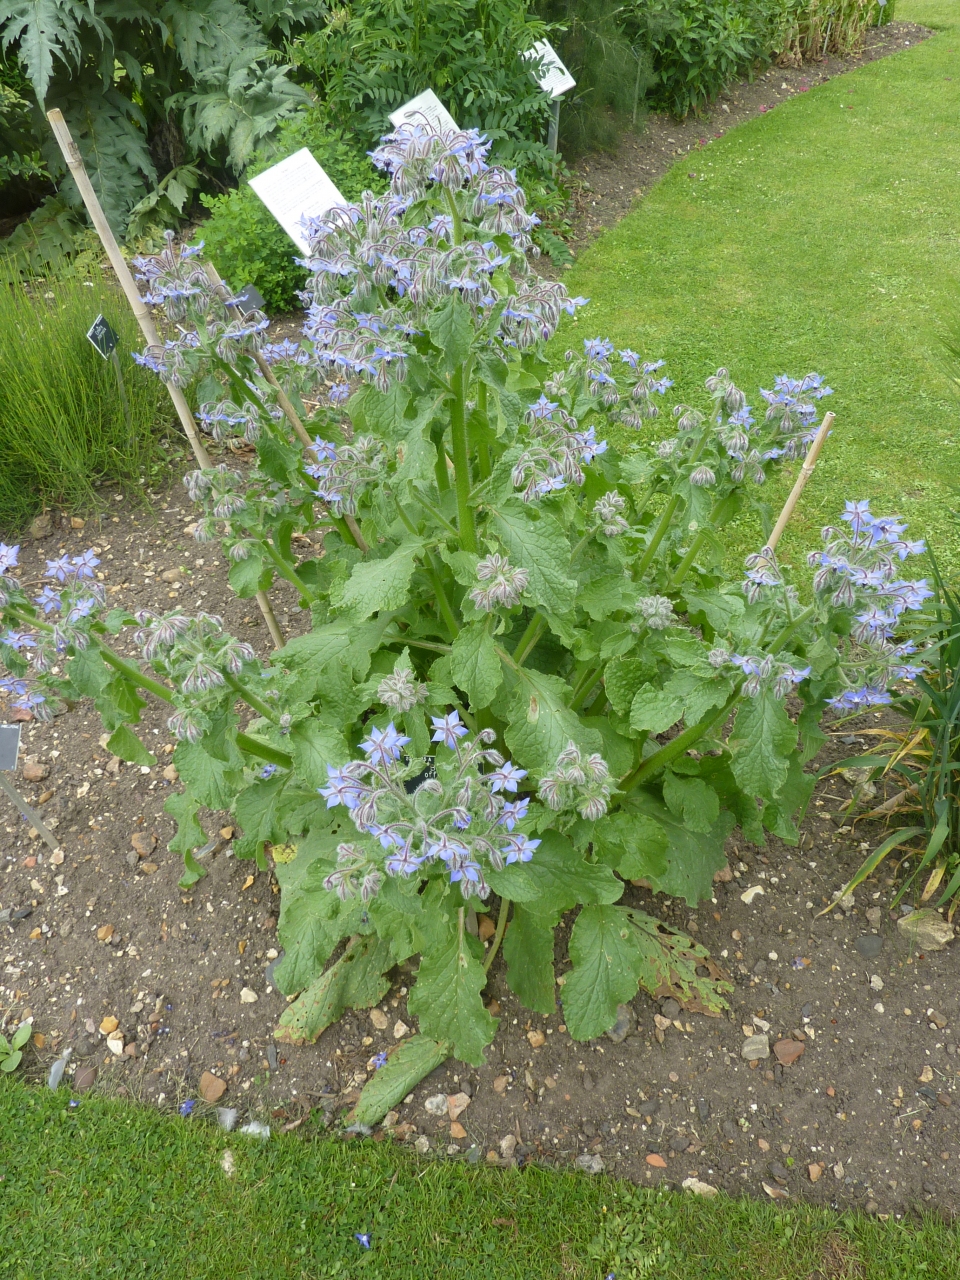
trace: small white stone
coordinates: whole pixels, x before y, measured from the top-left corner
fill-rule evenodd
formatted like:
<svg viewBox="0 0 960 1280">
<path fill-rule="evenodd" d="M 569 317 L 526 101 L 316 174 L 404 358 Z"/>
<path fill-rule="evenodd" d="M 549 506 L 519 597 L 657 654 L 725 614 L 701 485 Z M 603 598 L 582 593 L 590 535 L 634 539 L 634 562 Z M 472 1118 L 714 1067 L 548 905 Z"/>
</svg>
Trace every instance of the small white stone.
<svg viewBox="0 0 960 1280">
<path fill-rule="evenodd" d="M 251 1004 L 257 1002 L 259 997 L 250 987 L 243 987 L 240 992 L 240 1002 L 246 1004 Z"/>
<path fill-rule="evenodd" d="M 402 1020 L 398 1020 L 393 1029 L 393 1037 L 398 1040 L 404 1037 L 409 1032 L 409 1028 Z"/>
<path fill-rule="evenodd" d="M 124 1037 L 119 1031 L 111 1033 L 107 1038 L 106 1042 L 108 1049 L 116 1056 L 122 1056 L 124 1048 Z"/>
<path fill-rule="evenodd" d="M 880 1002 L 876 1002 L 873 1007 L 874 1011 L 881 1014 L 885 1012 L 884 1005 Z"/>
<path fill-rule="evenodd" d="M 878 992 L 882 991 L 884 987 L 884 983 L 882 979 L 879 975 L 875 974 L 871 976 L 869 985 L 872 991 Z"/>
<path fill-rule="evenodd" d="M 447 1099 L 445 1094 L 438 1094 L 430 1097 L 425 1100 L 424 1107 L 428 1114 L 436 1116 L 445 1116 L 447 1113 Z"/>
<path fill-rule="evenodd" d="M 752 904 L 759 895 L 763 895 L 765 891 L 763 887 L 759 885 L 749 887 L 740 896 L 741 901 L 748 905 Z"/>
<path fill-rule="evenodd" d="M 768 954 L 768 959 L 771 961 L 777 961 L 779 958 L 777 951 L 770 951 Z"/>
<path fill-rule="evenodd" d="M 415 1141 L 414 1145 L 415 1149 L 419 1154 L 424 1155 L 430 1151 L 430 1143 L 429 1138 L 425 1135 L 419 1135 Z"/>
<path fill-rule="evenodd" d="M 386 1030 L 388 1023 L 387 1015 L 383 1011 L 378 1008 L 373 1008 L 370 1012 L 370 1018 L 374 1028 L 380 1031 Z"/>
<path fill-rule="evenodd" d="M 718 1188 L 702 1181 L 694 1176 L 691 1176 L 683 1180 L 682 1185 L 683 1189 L 706 1198 L 714 1198 L 718 1193 Z"/>
</svg>

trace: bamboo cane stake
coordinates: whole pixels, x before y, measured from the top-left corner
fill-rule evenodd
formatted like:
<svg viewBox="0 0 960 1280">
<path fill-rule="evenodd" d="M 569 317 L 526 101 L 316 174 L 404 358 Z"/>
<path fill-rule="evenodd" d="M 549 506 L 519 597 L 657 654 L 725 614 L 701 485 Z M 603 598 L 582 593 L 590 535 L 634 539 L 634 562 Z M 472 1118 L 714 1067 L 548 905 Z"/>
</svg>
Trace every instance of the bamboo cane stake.
<svg viewBox="0 0 960 1280">
<path fill-rule="evenodd" d="M 149 309 L 141 296 L 111 229 L 87 174 L 79 151 L 60 109 L 54 109 L 46 114 L 54 134 L 104 248 L 148 345 L 161 346 L 161 340 Z M 171 383 L 165 383 L 198 464 L 201 468 L 209 468 L 212 464 L 198 433 L 193 416 L 182 390 Z"/>
<path fill-rule="evenodd" d="M 107 220 L 87 174 L 79 151 L 60 109 L 52 109 L 47 116 L 69 169 L 74 178 L 92 221 L 148 345 L 161 346 L 161 340 L 149 308 L 142 298 Z M 170 382 L 165 382 L 167 389 L 199 466 L 205 470 L 213 465 L 200 438 L 192 412 L 182 390 Z M 266 592 L 257 592 L 257 602 L 276 648 L 283 647 L 285 640 Z"/>
<path fill-rule="evenodd" d="M 802 492 L 816 466 L 818 458 L 835 419 L 834 412 L 827 412 L 805 458 L 794 486 L 785 503 L 764 550 L 774 551 L 795 508 Z"/>
</svg>

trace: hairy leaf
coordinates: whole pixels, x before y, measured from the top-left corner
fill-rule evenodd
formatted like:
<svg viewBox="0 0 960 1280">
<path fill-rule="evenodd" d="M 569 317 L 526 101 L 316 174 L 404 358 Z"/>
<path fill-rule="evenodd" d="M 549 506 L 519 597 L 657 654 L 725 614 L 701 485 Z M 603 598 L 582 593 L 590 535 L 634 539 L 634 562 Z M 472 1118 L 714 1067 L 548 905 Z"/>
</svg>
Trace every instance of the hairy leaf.
<svg viewBox="0 0 960 1280">
<path fill-rule="evenodd" d="M 331 967 L 301 993 L 297 999 L 284 1010 L 273 1036 L 282 1043 L 297 1044 L 314 1043 L 326 1028 L 339 1019 L 346 1008 L 368 1008 L 379 1001 L 391 986 L 383 972 L 394 964 L 389 945 L 373 933 L 357 938 Z"/>
<path fill-rule="evenodd" d="M 577 582 L 569 576 L 569 540 L 560 523 L 551 515 L 545 512 L 536 513 L 518 499 L 505 502 L 494 514 L 493 525 L 502 540 L 511 564 L 526 569 L 529 575 L 529 584 L 525 594 L 532 601 L 559 615 L 570 612 L 575 604 Z"/>
<path fill-rule="evenodd" d="M 367 560 L 356 563 L 335 604 L 340 611 L 348 612 L 353 620 L 362 621 L 375 612 L 401 608 L 407 601 L 410 581 L 420 549 L 420 542 L 409 541 L 403 544 L 387 557 L 379 560 Z"/>
<path fill-rule="evenodd" d="M 663 873 L 646 873 L 655 891 L 683 898 L 692 905 L 712 895 L 712 875 L 725 864 L 724 844 L 735 820 L 729 811 L 723 810 L 709 832 L 703 833 L 689 830 L 657 796 L 642 787 L 632 791 L 626 807 L 627 812 L 635 811 L 655 820 L 664 830 L 667 838 L 666 869 Z"/>
<path fill-rule="evenodd" d="M 587 753 L 600 751 L 602 739 L 597 731 L 585 727 L 578 716 L 564 703 L 570 694 L 570 686 L 560 678 L 522 667 L 510 707 L 509 724 L 504 734 L 504 739 L 511 752 L 522 765 L 542 775 L 551 770 L 560 754 L 571 740 Z"/>
<path fill-rule="evenodd" d="M 513 913 L 503 940 L 503 955 L 508 967 L 506 977 L 511 989 L 525 1007 L 545 1015 L 553 1014 L 556 1009 L 556 992 L 553 962 L 554 952 L 554 922 L 547 923 L 515 903 Z"/>
<path fill-rule="evenodd" d="M 479 943 L 454 922 L 448 930 L 445 942 L 427 951 L 422 958 L 416 983 L 408 998 L 408 1010 L 418 1017 L 421 1033 L 439 1041 L 449 1041 L 454 1057 L 475 1066 L 483 1065 L 483 1049 L 492 1039 L 497 1023 L 484 1006 L 480 995 L 486 983 L 486 975 L 473 947 L 479 950 Z"/>
<path fill-rule="evenodd" d="M 393 1108 L 398 1105 L 424 1079 L 450 1056 L 450 1045 L 433 1040 L 423 1035 L 415 1035 L 392 1050 L 385 1066 L 379 1069 L 363 1088 L 360 1098 L 350 1118 L 353 1123 L 369 1126 L 376 1124 Z"/>
<path fill-rule="evenodd" d="M 790 755 L 796 748 L 798 734 L 781 701 L 768 690 L 755 697 L 746 699 L 740 705 L 729 744 L 732 752 L 731 769 L 743 792 L 774 801 L 787 779 Z"/>
<path fill-rule="evenodd" d="M 107 749 L 124 760 L 142 766 L 152 766 L 156 764 L 156 757 L 150 753 L 138 737 L 125 725 L 120 725 L 112 734 L 107 743 Z"/>
<path fill-rule="evenodd" d="M 454 682 L 469 695 L 471 706 L 475 709 L 481 709 L 489 705 L 501 684 L 502 678 L 501 662 L 497 654 L 494 642 L 485 623 L 477 623 L 462 628 L 455 639 L 450 657 L 450 669 Z"/>
<path fill-rule="evenodd" d="M 562 991 L 564 1018 L 571 1036 L 576 1040 L 589 1040 L 602 1034 L 616 1023 L 618 1005 L 631 1000 L 637 991 L 643 967 L 635 933 L 626 908 L 607 905 L 585 906 L 578 916 L 571 933 L 569 952 L 574 969 L 567 975 Z"/>
</svg>

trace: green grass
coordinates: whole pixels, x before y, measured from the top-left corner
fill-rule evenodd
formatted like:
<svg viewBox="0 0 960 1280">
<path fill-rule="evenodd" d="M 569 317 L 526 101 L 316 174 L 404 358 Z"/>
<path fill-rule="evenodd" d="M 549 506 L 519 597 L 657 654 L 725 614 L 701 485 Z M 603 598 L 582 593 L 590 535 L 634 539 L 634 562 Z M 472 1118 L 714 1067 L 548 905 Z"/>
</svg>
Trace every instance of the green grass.
<svg viewBox="0 0 960 1280">
<path fill-rule="evenodd" d="M 5 1280 L 96 1280 L 180 1276 L 193 1280 L 509 1280 L 598 1280 L 613 1270 L 620 1280 L 955 1280 L 957 1272 L 958 1231 L 931 1218 L 909 1224 L 860 1218 L 802 1206 L 641 1191 L 606 1180 L 537 1170 L 486 1170 L 459 1162 L 418 1161 L 386 1142 L 345 1143 L 325 1136 L 275 1135 L 266 1143 L 229 1133 L 197 1115 L 187 1121 L 88 1094 L 71 1110 L 65 1089 L 55 1093 L 0 1079 L 0 1276 Z M 220 1166 L 226 1149 L 235 1155 L 235 1173 L 228 1178 Z M 353 1233 L 370 1232 L 373 1247 L 367 1252 Z"/>
<path fill-rule="evenodd" d="M 159 448 L 163 424 L 171 419 L 169 401 L 159 379 L 134 365 L 129 353 L 144 346 L 140 332 L 120 291 L 105 282 L 98 267 L 93 267 L 88 281 L 76 276 L 23 283 L 8 270 L 0 273 L 0 530 L 9 536 L 45 505 L 60 505 L 73 512 L 97 507 L 97 486 L 112 481 L 135 493 L 140 478 L 167 461 Z M 121 338 L 117 349 L 130 411 L 128 424 L 113 362 L 102 358 L 85 337 L 90 326 L 101 311 Z"/>
<path fill-rule="evenodd" d="M 954 0 L 913 0 L 898 6 L 897 17 L 941 28 L 934 38 L 798 95 L 681 160 L 634 211 L 587 249 L 564 283 L 592 300 L 578 324 L 584 336 L 599 334 L 666 362 L 678 400 L 703 403 L 703 377 L 725 364 L 756 406 L 764 407 L 756 388 L 771 385 L 774 374 L 821 371 L 837 393 L 824 404 L 837 413 L 836 427 L 783 545 L 796 554 L 817 545 L 820 525 L 835 522 L 845 499 L 870 497 L 877 512 L 897 511 L 910 520 L 911 536 L 926 536 L 951 571 L 960 570 L 960 530 L 950 516 L 960 464 L 960 405 L 941 367 L 940 337 L 960 313 L 960 7 Z M 736 533 L 735 556 L 759 544 L 759 523 L 745 520 Z M 784 474 L 763 496 L 776 511 L 793 478 Z"/>
</svg>

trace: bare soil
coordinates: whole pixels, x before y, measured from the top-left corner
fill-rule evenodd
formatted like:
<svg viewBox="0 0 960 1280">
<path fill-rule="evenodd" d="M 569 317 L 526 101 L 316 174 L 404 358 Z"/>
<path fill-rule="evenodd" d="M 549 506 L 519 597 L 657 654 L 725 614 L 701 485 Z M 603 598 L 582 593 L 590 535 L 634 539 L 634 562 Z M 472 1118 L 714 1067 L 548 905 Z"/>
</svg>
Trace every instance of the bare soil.
<svg viewBox="0 0 960 1280">
<path fill-rule="evenodd" d="M 730 875 L 696 911 L 629 886 L 625 898 L 690 931 L 725 968 L 734 984 L 728 1017 L 706 1018 L 639 995 L 632 1002 L 624 1040 L 571 1041 L 561 1016 L 529 1016 L 508 992 L 498 960 L 486 995 L 499 1006 L 500 1029 L 483 1068 L 444 1065 L 422 1084 L 373 1139 L 404 1141 L 448 1159 L 586 1165 L 648 1184 L 698 1179 L 730 1190 L 898 1213 L 925 1203 L 952 1214 L 960 1207 L 960 995 L 955 944 L 938 953 L 913 953 L 888 909 L 896 877 L 884 868 L 858 891 L 852 911 L 817 915 L 883 834 L 878 824 L 844 819 L 852 790 L 833 774 L 819 784 L 797 849 L 773 838 L 764 851 L 730 838 Z M 171 1109 L 199 1092 L 204 1071 L 226 1084 L 221 1104 L 305 1132 L 336 1123 L 357 1097 L 373 1054 L 416 1030 L 404 1002 L 411 971 L 399 970 L 380 1009 L 348 1015 L 311 1047 L 277 1046 L 271 1037 L 286 999 L 269 984 L 268 966 L 277 956 L 278 889 L 273 876 L 231 856 L 231 816 L 204 813 L 205 829 L 220 847 L 204 859 L 209 874 L 188 893 L 178 889 L 182 860 L 165 849 L 175 826 L 162 807 L 176 781 L 164 708 L 149 706 L 142 725 L 159 763 L 150 769 L 126 765 L 105 751 L 97 712 L 85 701 L 48 724 L 25 724 L 17 785 L 62 840 L 63 856 L 52 854 L 5 799 L 0 810 L 0 1030 L 31 1017 L 36 1032 L 25 1070 L 38 1079 L 66 1047 L 73 1049 L 66 1080 L 77 1097 L 96 1067 L 96 1087 Z M 139 508 L 116 496 L 114 513 L 74 531 L 67 521 L 23 546 L 23 581 L 38 586 L 44 558 L 95 546 L 109 596 L 126 607 L 206 609 L 265 653 L 270 643 L 254 604 L 230 594 L 219 554 L 191 538 L 192 509 L 178 485 Z M 710 123 L 653 121 L 647 138 L 582 166 L 594 189 L 578 215 L 583 238 L 617 217 Z M 840 68 L 783 69 L 731 91 L 725 128 L 777 96 Z M 740 1055 L 746 1036 L 769 1024 L 769 1044 L 790 1038 L 803 1052 L 790 1066 L 771 1056 L 749 1064 Z M 838 729 L 816 766 L 868 749 L 873 716 Z M 923 30 L 896 23 L 863 56 L 878 56 L 922 37 Z M 288 635 L 307 629 L 291 594 L 281 582 L 272 597 Z M 455 1121 L 425 1111 L 427 1097 L 468 1094 L 470 1102 Z M 116 1019 L 123 1051 L 108 1048 L 105 1019 Z M 565 970 L 566 936 L 558 938 L 558 975 Z M 763 890 L 747 904 L 740 895 L 757 885 Z"/>
</svg>

